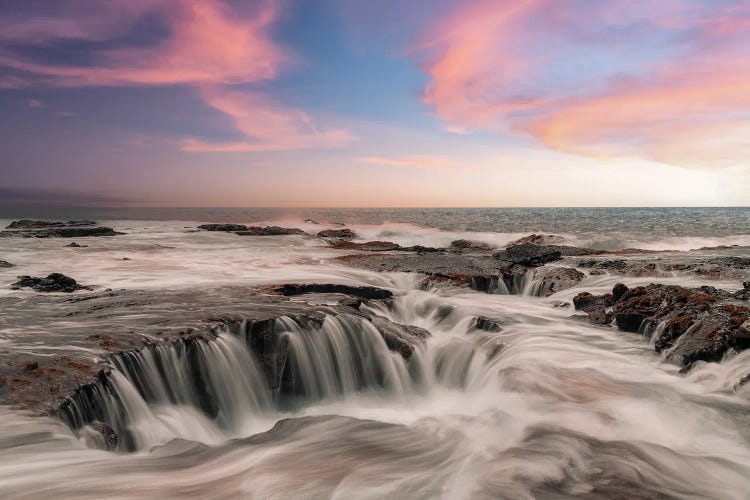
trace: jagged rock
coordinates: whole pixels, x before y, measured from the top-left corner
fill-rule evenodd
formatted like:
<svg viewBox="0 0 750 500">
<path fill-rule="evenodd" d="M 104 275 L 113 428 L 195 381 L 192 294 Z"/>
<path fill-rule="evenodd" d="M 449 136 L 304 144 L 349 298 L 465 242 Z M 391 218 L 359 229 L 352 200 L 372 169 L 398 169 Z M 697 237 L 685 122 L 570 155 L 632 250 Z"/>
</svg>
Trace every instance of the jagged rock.
<svg viewBox="0 0 750 500">
<path fill-rule="evenodd" d="M 302 230 L 297 228 L 286 228 L 278 226 L 267 226 L 263 227 L 255 226 L 250 226 L 243 230 L 235 231 L 235 234 L 242 236 L 274 236 L 297 235 L 304 235 L 309 234 Z"/>
<path fill-rule="evenodd" d="M 455 240 L 450 243 L 450 249 L 454 251 L 485 251 L 493 249 L 492 246 L 484 242 L 472 240 L 462 239 L 458 239 L 460 240 Z"/>
<path fill-rule="evenodd" d="M 559 250 L 554 249 L 529 243 L 523 243 L 523 244 L 511 246 L 500 252 L 493 255 L 495 259 L 506 261 L 517 265 L 521 265 L 531 267 L 537 267 L 561 259 L 562 255 Z"/>
<path fill-rule="evenodd" d="M 219 231 L 228 232 L 243 231 L 248 229 L 247 225 L 237 224 L 221 224 L 214 223 L 208 224 L 199 225 L 198 228 L 208 231 Z"/>
<path fill-rule="evenodd" d="M 738 291 L 734 294 L 734 297 L 741 300 L 750 300 L 750 281 L 746 281 L 748 282 L 743 282 L 743 289 Z"/>
<path fill-rule="evenodd" d="M 27 220 L 12 221 L 7 227 L 7 229 L 43 229 L 65 227 L 71 227 L 92 226 L 96 225 L 96 221 L 86 220 L 72 220 L 65 222 L 54 222 L 39 220 Z"/>
<path fill-rule="evenodd" d="M 393 322 L 381 316 L 373 316 L 369 319 L 382 335 L 387 346 L 393 351 L 400 353 L 406 360 L 410 359 L 417 345 L 430 336 L 429 331 L 419 327 L 411 325 L 404 325 Z"/>
<path fill-rule="evenodd" d="M 114 236 L 124 234 L 107 227 L 102 226 L 100 227 L 55 227 L 43 229 L 33 229 L 7 230 L 0 232 L 0 237 L 48 238 L 66 238 Z"/>
<path fill-rule="evenodd" d="M 0 260 L 0 268 L 7 268 L 14 267 L 14 264 L 12 264 L 6 261 L 2 260 Z"/>
<path fill-rule="evenodd" d="M 518 245 L 526 243 L 530 243 L 538 245 L 549 245 L 562 243 L 565 239 L 562 237 L 557 235 L 537 234 L 531 234 L 509 243 L 509 246 Z"/>
<path fill-rule="evenodd" d="M 350 229 L 330 229 L 328 230 L 324 230 L 317 233 L 317 237 L 322 238 L 327 238 L 344 240 L 353 239 L 357 237 L 356 233 Z"/>
<path fill-rule="evenodd" d="M 335 284 L 285 284 L 275 290 L 285 296 L 293 296 L 311 293 L 337 293 L 349 295 L 366 299 L 385 299 L 393 297 L 393 293 L 388 290 L 374 287 L 364 286 L 354 286 Z"/>
<path fill-rule="evenodd" d="M 25 276 L 18 276 L 19 280 L 11 285 L 11 289 L 31 288 L 35 291 L 40 292 L 64 292 L 69 293 L 77 290 L 89 288 L 78 284 L 75 279 L 71 278 L 60 273 L 53 273 L 44 278 Z"/>
<path fill-rule="evenodd" d="M 445 250 L 441 248 L 431 247 L 427 247 L 420 245 L 413 245 L 415 246 L 404 247 L 400 247 L 399 251 L 410 252 L 414 252 L 418 254 L 433 253 L 438 252 L 442 252 Z"/>
<path fill-rule="evenodd" d="M 87 245 L 81 245 L 75 242 L 73 242 L 64 246 L 71 248 L 85 248 L 89 246 Z"/>
<path fill-rule="evenodd" d="M 473 319 L 468 329 L 468 333 L 472 333 L 478 330 L 489 332 L 498 332 L 502 330 L 500 323 L 496 320 L 489 318 L 485 316 L 478 316 Z"/>
<path fill-rule="evenodd" d="M 712 287 L 686 288 L 674 285 L 653 284 L 625 290 L 618 284 L 612 294 L 597 297 L 585 292 L 573 298 L 577 309 L 587 311 L 592 322 L 597 323 L 602 314 L 612 314 L 619 329 L 629 332 L 639 332 L 649 336 L 658 335 L 654 340 L 655 351 L 668 351 L 668 357 L 688 367 L 695 361 L 719 361 L 728 350 L 740 351 L 750 347 L 750 336 L 747 331 L 750 308 L 732 303 L 733 296 L 727 292 Z M 604 311 L 610 304 L 613 308 L 611 313 Z"/>
<path fill-rule="evenodd" d="M 305 223 L 317 225 L 321 224 L 320 223 L 312 219 L 305 219 L 304 222 Z"/>
<path fill-rule="evenodd" d="M 612 319 L 611 313 L 607 310 L 612 304 L 614 300 L 612 295 L 595 296 L 588 292 L 581 292 L 573 298 L 573 302 L 575 310 L 581 310 L 587 313 L 590 321 L 594 324 L 607 325 L 611 323 Z"/>
</svg>

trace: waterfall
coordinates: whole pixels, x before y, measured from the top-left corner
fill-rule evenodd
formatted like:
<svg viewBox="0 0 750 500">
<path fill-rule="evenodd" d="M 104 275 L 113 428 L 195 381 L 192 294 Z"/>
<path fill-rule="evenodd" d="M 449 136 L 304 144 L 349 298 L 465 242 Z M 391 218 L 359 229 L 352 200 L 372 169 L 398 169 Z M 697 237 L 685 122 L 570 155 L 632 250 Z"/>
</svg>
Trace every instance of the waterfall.
<svg viewBox="0 0 750 500">
<path fill-rule="evenodd" d="M 379 331 L 369 321 L 342 315 L 336 316 L 328 315 L 319 328 L 309 328 L 288 317 L 277 318 L 276 327 L 289 346 L 288 360 L 282 378 L 282 403 L 289 403 L 295 400 L 311 401 L 344 395 L 367 388 L 381 388 L 392 393 L 401 394 L 411 389 L 412 383 L 406 361 L 399 355 L 389 350 Z"/>
<path fill-rule="evenodd" d="M 120 438 L 118 449 L 128 451 L 147 448 L 179 436 L 206 442 L 217 442 L 232 436 L 247 435 L 254 418 L 261 418 L 278 409 L 289 409 L 320 400 L 339 397 L 367 389 L 380 390 L 395 396 L 410 392 L 425 379 L 419 355 L 411 363 L 388 348 L 381 332 L 366 318 L 350 315 L 327 315 L 321 319 L 282 317 L 254 323 L 242 322 L 232 334 L 227 330 L 214 339 L 191 338 L 116 354 L 111 359 L 112 371 L 101 374 L 97 383 L 82 388 L 59 410 L 59 415 L 71 428 L 89 432 L 89 424 L 100 422 L 110 426 Z M 264 347 L 262 364 L 250 347 Z"/>
</svg>

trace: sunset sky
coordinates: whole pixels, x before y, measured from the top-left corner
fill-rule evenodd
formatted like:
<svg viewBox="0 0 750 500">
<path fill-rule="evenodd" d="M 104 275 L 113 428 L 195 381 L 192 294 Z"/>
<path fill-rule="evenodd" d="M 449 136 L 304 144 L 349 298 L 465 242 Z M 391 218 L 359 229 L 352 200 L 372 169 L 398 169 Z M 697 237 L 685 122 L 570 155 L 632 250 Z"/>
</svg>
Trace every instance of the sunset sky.
<svg viewBox="0 0 750 500">
<path fill-rule="evenodd" d="M 428 2 L 355 0 L 242 1 L 220 0 L 3 0 L 0 7 L 0 191 L 6 202 L 159 206 L 519 206 L 750 205 L 750 0 L 433 0 Z"/>
</svg>

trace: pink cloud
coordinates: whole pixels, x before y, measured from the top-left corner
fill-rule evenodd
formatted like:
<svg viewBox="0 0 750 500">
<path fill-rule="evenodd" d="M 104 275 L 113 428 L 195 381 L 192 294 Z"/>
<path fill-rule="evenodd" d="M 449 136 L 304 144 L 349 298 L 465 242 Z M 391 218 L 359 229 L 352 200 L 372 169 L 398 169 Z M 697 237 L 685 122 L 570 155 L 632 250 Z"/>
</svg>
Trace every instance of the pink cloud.
<svg viewBox="0 0 750 500">
<path fill-rule="evenodd" d="M 589 156 L 638 156 L 678 165 L 709 166 L 747 162 L 750 156 L 746 140 L 716 141 L 716 133 L 739 137 L 750 121 L 750 46 L 746 45 L 750 26 L 750 4 L 741 1 L 730 7 L 713 4 L 700 5 L 689 0 L 610 2 L 531 0 L 512 2 L 485 0 L 465 3 L 428 30 L 413 52 L 430 78 L 422 99 L 434 109 L 437 116 L 454 126 L 530 135 L 553 150 Z M 623 66 L 616 59 L 606 63 L 630 69 L 631 74 L 621 75 L 611 72 L 587 73 L 588 68 L 597 69 L 595 56 L 607 53 L 607 43 L 619 48 L 624 42 L 638 47 L 644 35 L 674 36 L 673 45 L 666 44 L 663 58 L 650 57 L 654 47 L 643 45 L 641 67 Z M 546 81 L 565 63 L 578 67 L 577 80 Z M 679 154 L 679 141 L 690 136 L 692 155 Z M 730 150 L 721 151 L 715 144 L 721 144 Z"/>
<path fill-rule="evenodd" d="M 159 14 L 168 27 L 169 36 L 152 46 L 119 48 L 98 51 L 93 54 L 95 64 L 83 66 L 40 63 L 6 51 L 0 52 L 0 65 L 34 75 L 50 85 L 65 86 L 164 85 L 170 84 L 245 83 L 274 78 L 285 56 L 269 37 L 267 31 L 276 14 L 275 3 L 265 2 L 248 14 L 240 16 L 218 0 L 116 0 L 87 4 L 85 9 L 72 7 L 57 19 L 43 18 L 11 19 L 0 24 L 0 39 L 33 45 L 58 40 L 100 41 L 126 32 L 139 17 L 151 13 Z"/>
<path fill-rule="evenodd" d="M 261 94 L 250 92 L 231 91 L 227 92 L 216 89 L 204 91 L 206 102 L 215 109 L 225 114 L 232 119 L 237 129 L 247 140 L 236 142 L 207 142 L 194 139 L 185 140 L 181 144 L 182 150 L 198 152 L 243 152 L 311 149 L 331 149 L 343 147 L 353 141 L 354 137 L 346 130 L 319 126 L 306 112 L 297 109 L 280 106 Z"/>
</svg>

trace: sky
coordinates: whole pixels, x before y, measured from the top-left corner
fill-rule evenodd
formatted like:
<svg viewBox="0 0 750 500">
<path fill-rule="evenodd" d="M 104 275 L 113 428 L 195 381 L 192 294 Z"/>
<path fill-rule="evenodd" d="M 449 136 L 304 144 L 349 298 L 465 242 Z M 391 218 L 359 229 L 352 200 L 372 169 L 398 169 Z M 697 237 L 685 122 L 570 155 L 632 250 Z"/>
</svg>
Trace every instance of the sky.
<svg viewBox="0 0 750 500">
<path fill-rule="evenodd" d="M 0 203 L 156 206 L 318 207 L 506 206 L 750 206 L 750 0 L 432 0 L 428 2 L 379 0 L 0 0 Z"/>
</svg>

